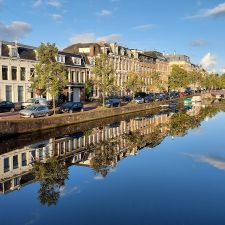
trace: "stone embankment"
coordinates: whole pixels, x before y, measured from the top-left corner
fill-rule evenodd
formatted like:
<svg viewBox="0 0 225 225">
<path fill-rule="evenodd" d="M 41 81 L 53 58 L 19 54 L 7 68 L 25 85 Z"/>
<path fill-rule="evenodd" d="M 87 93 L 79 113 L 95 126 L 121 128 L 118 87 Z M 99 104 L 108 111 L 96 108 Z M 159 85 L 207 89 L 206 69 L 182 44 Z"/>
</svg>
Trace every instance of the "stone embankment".
<svg viewBox="0 0 225 225">
<path fill-rule="evenodd" d="M 136 104 L 130 104 L 122 107 L 114 108 L 105 108 L 92 110 L 78 113 L 66 114 L 56 115 L 48 117 L 37 118 L 33 119 L 27 118 L 29 119 L 11 119 L 0 121 L 0 137 L 9 136 L 18 134 L 27 133 L 48 129 L 81 123 L 89 121 L 112 117 L 120 115 L 132 113 L 142 111 L 159 108 L 161 104 L 163 104 L 166 102 L 152 102 L 154 103 Z"/>
</svg>

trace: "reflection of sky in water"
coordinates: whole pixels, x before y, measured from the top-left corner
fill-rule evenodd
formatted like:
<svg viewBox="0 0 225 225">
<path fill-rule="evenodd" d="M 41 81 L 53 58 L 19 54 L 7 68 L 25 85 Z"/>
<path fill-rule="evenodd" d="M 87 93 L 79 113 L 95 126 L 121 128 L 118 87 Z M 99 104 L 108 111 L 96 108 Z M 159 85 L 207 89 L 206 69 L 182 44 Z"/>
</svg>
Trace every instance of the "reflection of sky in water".
<svg viewBox="0 0 225 225">
<path fill-rule="evenodd" d="M 6 195 L 0 196 L 0 218 L 1 224 L 13 225 L 44 224 L 69 224 L 88 225 L 92 224 L 103 225 L 123 225 L 127 224 L 132 225 L 146 225 L 150 224 L 157 225 L 220 225 L 225 224 L 225 175 L 224 171 L 225 167 L 225 128 L 224 124 L 225 118 L 225 113 L 219 113 L 216 117 L 204 122 L 200 128 L 192 130 L 185 137 L 165 138 L 161 144 L 152 149 L 146 148 L 138 152 L 138 156 L 130 156 L 120 161 L 115 168 L 111 169 L 108 175 L 104 178 L 99 175 L 94 173 L 92 169 L 87 167 L 75 166 L 69 168 L 69 179 L 64 187 L 60 189 L 60 198 L 57 205 L 50 207 L 40 205 L 37 196 L 39 184 L 34 183 L 24 187 L 19 191 L 15 191 Z"/>
</svg>

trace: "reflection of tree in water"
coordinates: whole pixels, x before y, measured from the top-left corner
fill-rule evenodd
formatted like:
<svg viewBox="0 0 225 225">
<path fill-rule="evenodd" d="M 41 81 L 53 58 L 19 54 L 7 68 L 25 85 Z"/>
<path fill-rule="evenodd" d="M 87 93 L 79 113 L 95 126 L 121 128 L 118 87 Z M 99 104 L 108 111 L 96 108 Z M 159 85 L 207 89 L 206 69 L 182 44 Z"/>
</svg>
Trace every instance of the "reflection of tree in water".
<svg viewBox="0 0 225 225">
<path fill-rule="evenodd" d="M 116 163 L 115 160 L 115 156 L 117 152 L 117 148 L 118 142 L 114 139 L 113 139 L 109 141 L 104 141 L 95 146 L 94 153 L 94 157 L 91 158 L 91 162 L 90 163 L 95 172 L 99 173 L 104 177 L 108 174 L 110 167 L 112 164 Z"/>
<path fill-rule="evenodd" d="M 182 136 L 186 135 L 188 130 L 191 129 L 198 128 L 203 120 L 207 117 L 213 117 L 219 110 L 219 109 L 211 107 L 205 107 L 207 108 L 202 108 L 200 112 L 197 116 L 191 116 L 186 114 L 186 112 L 179 112 L 175 114 L 173 114 L 170 120 L 169 127 L 169 132 L 168 134 L 172 136 Z"/>
<path fill-rule="evenodd" d="M 67 180 L 68 178 L 68 170 L 67 166 L 60 162 L 59 161 L 59 160 L 54 157 L 47 159 L 46 163 L 43 163 L 39 161 L 35 162 L 33 168 L 33 172 L 35 176 L 35 179 L 40 182 L 39 197 L 40 202 L 44 205 L 47 204 L 48 206 L 55 205 L 57 202 L 60 196 L 60 188 L 64 186 L 66 178 Z"/>
</svg>

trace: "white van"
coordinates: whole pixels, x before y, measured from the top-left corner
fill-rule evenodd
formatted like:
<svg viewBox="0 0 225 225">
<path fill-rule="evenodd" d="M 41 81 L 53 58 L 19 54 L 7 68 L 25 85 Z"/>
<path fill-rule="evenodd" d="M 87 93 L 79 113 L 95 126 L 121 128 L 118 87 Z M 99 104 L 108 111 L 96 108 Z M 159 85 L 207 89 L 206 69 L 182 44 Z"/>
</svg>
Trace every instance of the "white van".
<svg viewBox="0 0 225 225">
<path fill-rule="evenodd" d="M 47 106 L 47 100 L 44 98 L 33 98 L 29 99 L 25 102 L 22 103 L 21 108 L 22 109 L 23 109 L 31 105 L 36 104 Z"/>
</svg>

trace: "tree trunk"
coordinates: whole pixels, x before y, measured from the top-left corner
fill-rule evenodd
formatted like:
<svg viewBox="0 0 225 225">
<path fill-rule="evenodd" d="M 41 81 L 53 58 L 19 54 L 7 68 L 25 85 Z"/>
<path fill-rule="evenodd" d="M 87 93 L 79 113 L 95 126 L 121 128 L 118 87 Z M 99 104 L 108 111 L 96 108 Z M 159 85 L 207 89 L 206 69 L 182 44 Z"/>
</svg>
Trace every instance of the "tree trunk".
<svg viewBox="0 0 225 225">
<path fill-rule="evenodd" d="M 55 116 L 55 111 L 56 107 L 55 102 L 55 97 L 53 96 L 52 100 L 53 98 L 53 112 Z"/>
<path fill-rule="evenodd" d="M 132 93 L 133 97 L 133 102 L 135 98 L 135 93 L 134 92 Z"/>
<path fill-rule="evenodd" d="M 105 108 L 105 95 L 103 94 L 102 98 L 103 96 L 103 105 Z"/>
</svg>

